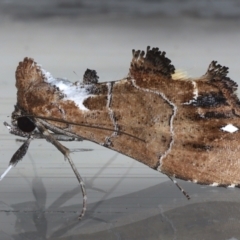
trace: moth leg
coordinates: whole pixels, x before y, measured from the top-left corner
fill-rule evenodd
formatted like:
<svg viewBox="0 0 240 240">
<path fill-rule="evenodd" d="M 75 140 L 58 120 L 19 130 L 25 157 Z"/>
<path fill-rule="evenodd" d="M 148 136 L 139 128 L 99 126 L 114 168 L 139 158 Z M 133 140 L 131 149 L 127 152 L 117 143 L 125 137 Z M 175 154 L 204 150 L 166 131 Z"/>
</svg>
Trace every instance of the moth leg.
<svg viewBox="0 0 240 240">
<path fill-rule="evenodd" d="M 189 201 L 190 199 L 190 197 L 184 189 L 180 186 L 176 180 L 169 176 L 168 177 L 178 188 L 184 195 Z"/>
<path fill-rule="evenodd" d="M 61 141 L 82 141 L 82 139 L 76 138 L 75 137 L 71 137 L 61 134 L 51 134 L 56 140 Z M 42 138 L 44 138 L 43 136 Z"/>
<path fill-rule="evenodd" d="M 54 138 L 54 136 L 45 128 L 43 124 L 38 121 L 38 119 L 33 119 L 36 121 L 34 121 L 36 125 L 39 130 L 43 135 L 47 141 L 51 142 L 64 156 L 65 159 L 67 159 L 78 181 L 80 185 L 83 197 L 83 205 L 81 213 L 78 218 L 79 220 L 85 215 L 87 203 L 87 198 L 84 181 L 83 180 L 78 171 L 70 156 L 70 150 L 64 146 Z"/>
<path fill-rule="evenodd" d="M 38 119 L 39 122 L 48 129 L 50 129 L 52 132 L 65 135 L 66 136 L 78 139 L 78 141 L 83 141 L 84 139 L 75 134 L 69 132 L 65 130 L 63 130 L 55 126 L 54 126 L 46 121 L 42 120 L 43 119 Z"/>
</svg>

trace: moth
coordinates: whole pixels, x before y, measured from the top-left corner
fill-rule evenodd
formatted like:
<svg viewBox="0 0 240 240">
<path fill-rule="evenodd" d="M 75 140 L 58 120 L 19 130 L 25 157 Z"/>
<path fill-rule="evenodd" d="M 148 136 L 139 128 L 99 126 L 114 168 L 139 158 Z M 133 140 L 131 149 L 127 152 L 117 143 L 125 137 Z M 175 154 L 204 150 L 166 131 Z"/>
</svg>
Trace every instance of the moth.
<svg viewBox="0 0 240 240">
<path fill-rule="evenodd" d="M 55 78 L 32 59 L 27 57 L 19 64 L 16 70 L 17 101 L 12 116 L 12 124 L 4 123 L 12 134 L 27 138 L 23 144 L 13 156 L 7 169 L 2 175 L 1 180 L 7 173 L 26 153 L 31 140 L 35 138 L 44 138 L 55 146 L 69 162 L 80 184 L 83 196 L 83 205 L 79 220 L 85 215 L 87 198 L 84 183 L 70 156 L 70 150 L 61 144 L 60 141 L 85 140 L 94 142 L 128 156 L 140 162 L 157 171 L 164 173 L 172 180 L 178 178 L 200 184 L 229 187 L 240 187 L 240 148 L 239 144 L 240 134 L 240 103 L 236 94 L 237 84 L 227 76 L 228 68 L 220 65 L 215 61 L 211 62 L 205 74 L 197 79 L 177 74 L 170 60 L 157 48 L 147 47 L 146 52 L 132 50 L 133 57 L 127 77 L 117 81 L 105 82 L 98 82 L 98 77 L 96 71 L 87 69 L 83 77 L 83 81 L 73 83 L 65 79 Z M 189 196 L 177 185 L 184 192 L 187 197 Z"/>
</svg>

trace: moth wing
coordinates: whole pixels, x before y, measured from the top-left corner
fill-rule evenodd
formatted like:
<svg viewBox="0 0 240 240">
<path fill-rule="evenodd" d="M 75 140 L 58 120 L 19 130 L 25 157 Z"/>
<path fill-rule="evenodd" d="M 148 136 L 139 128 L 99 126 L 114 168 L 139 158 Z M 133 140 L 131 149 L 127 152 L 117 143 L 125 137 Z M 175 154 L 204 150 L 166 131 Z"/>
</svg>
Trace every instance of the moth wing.
<svg viewBox="0 0 240 240">
<path fill-rule="evenodd" d="M 84 74 L 83 77 L 83 83 L 86 84 L 94 84 L 98 83 L 99 76 L 98 76 L 96 71 L 95 70 L 87 69 Z"/>
<path fill-rule="evenodd" d="M 218 88 L 221 91 L 227 102 L 232 108 L 237 115 L 240 116 L 240 102 L 236 93 L 236 92 L 238 88 L 238 84 L 227 76 L 228 72 L 228 67 L 223 66 L 219 64 L 217 64 L 217 61 L 212 61 L 210 64 L 206 73 L 203 77 L 206 80 L 211 84 Z"/>
<path fill-rule="evenodd" d="M 144 51 L 136 50 L 138 51 L 132 50 L 133 57 L 131 63 L 129 72 L 129 76 L 133 78 L 138 81 L 147 81 L 149 78 L 151 82 L 152 81 L 157 78 L 158 81 L 165 80 L 169 79 L 170 81 L 172 79 L 172 75 L 175 71 L 175 67 L 171 64 L 171 60 L 169 59 L 165 56 L 166 52 L 162 52 L 157 48 L 153 48 L 147 47 L 146 53 L 146 55 Z"/>
<path fill-rule="evenodd" d="M 39 83 L 43 81 L 43 77 L 41 69 L 39 65 L 31 58 L 25 57 L 23 61 L 19 63 L 15 73 L 16 81 L 16 85 L 17 89 L 22 91 L 27 90 L 32 83 L 37 84 L 35 83 Z"/>
</svg>

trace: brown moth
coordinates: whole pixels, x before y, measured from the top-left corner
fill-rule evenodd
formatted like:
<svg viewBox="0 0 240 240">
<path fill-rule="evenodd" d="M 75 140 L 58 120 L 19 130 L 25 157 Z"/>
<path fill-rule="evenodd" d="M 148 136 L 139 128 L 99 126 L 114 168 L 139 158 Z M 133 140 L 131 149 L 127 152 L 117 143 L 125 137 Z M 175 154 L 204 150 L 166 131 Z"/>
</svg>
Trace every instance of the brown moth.
<svg viewBox="0 0 240 240">
<path fill-rule="evenodd" d="M 133 50 L 133 57 L 127 78 L 116 81 L 98 83 L 98 77 L 94 70 L 86 70 L 82 82 L 73 83 L 63 79 L 55 78 L 30 58 L 25 58 L 18 66 L 16 72 L 17 102 L 15 110 L 12 114 L 12 125 L 5 123 L 11 133 L 28 138 L 11 159 L 9 167 L 0 178 L 2 179 L 7 173 L 26 153 L 32 138 L 44 138 L 49 141 L 63 153 L 70 163 L 82 189 L 83 195 L 83 208 L 80 218 L 84 215 L 86 208 L 86 194 L 84 184 L 70 157 L 68 149 L 58 141 L 85 140 L 94 142 L 128 156 L 150 167 L 167 175 L 170 179 L 177 178 L 205 185 L 240 187 L 240 148 L 239 144 L 240 134 L 240 103 L 236 94 L 237 84 L 227 77 L 228 68 L 220 65 L 213 61 L 204 75 L 198 78 L 181 77 L 175 74 L 175 69 L 170 60 L 157 48 L 148 47 L 146 52 Z"/>
</svg>

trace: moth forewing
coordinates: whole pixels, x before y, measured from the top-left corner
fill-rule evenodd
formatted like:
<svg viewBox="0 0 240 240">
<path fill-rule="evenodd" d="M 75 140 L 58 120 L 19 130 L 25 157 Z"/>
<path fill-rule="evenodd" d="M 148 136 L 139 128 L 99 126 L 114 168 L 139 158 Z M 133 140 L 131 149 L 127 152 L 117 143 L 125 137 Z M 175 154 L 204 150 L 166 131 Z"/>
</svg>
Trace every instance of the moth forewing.
<svg viewBox="0 0 240 240">
<path fill-rule="evenodd" d="M 98 77 L 96 71 L 88 69 L 84 75 L 83 82 L 72 83 L 67 80 L 55 78 L 48 72 L 43 69 L 31 58 L 25 58 L 18 66 L 16 72 L 17 102 L 18 110 L 33 121 L 42 136 L 56 146 L 68 160 L 81 186 L 84 198 L 82 216 L 85 212 L 86 198 L 85 189 L 82 179 L 69 156 L 69 150 L 58 142 L 54 134 L 58 134 L 73 138 L 88 140 L 99 144 L 128 156 L 154 169 L 164 173 L 175 182 L 174 177 L 202 184 L 208 184 L 214 186 L 240 186 L 240 168 L 239 125 L 240 107 L 239 100 L 235 93 L 238 85 L 227 76 L 228 68 L 222 66 L 213 61 L 204 75 L 199 78 L 191 78 L 177 75 L 171 61 L 157 48 L 148 47 L 146 52 L 133 50 L 133 55 L 128 76 L 124 79 L 118 81 L 98 83 Z M 183 193 L 183 189 L 177 185 Z M 24 124 L 26 119 L 22 119 Z"/>
</svg>

